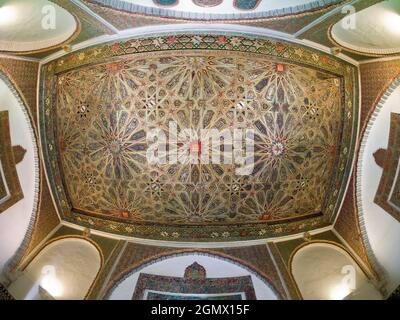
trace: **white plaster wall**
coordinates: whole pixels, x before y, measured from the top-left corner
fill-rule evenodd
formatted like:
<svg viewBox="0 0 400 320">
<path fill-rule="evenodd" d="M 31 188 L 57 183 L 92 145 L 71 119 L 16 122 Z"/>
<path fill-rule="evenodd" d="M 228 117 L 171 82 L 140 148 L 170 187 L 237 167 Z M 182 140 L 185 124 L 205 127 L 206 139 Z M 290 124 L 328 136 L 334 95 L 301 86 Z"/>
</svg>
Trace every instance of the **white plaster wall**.
<svg viewBox="0 0 400 320">
<path fill-rule="evenodd" d="M 189 255 L 172 257 L 145 267 L 137 272 L 129 276 L 113 290 L 109 297 L 110 300 L 131 300 L 140 273 L 144 273 L 167 276 L 179 277 L 183 277 L 185 269 L 194 262 L 197 262 L 205 268 L 207 273 L 207 278 L 232 277 L 252 275 L 251 276 L 256 295 L 258 300 L 277 300 L 278 298 L 274 292 L 259 278 L 254 274 L 239 266 L 230 262 L 214 257 L 196 254 Z"/>
<path fill-rule="evenodd" d="M 9 288 L 10 293 L 17 299 L 34 300 L 41 299 L 38 290 L 39 285 L 46 289 L 56 300 L 83 300 L 101 267 L 101 259 L 98 251 L 92 243 L 82 239 L 72 238 L 68 238 L 53 242 L 42 250 L 27 267 L 22 276 L 15 281 Z"/>
<path fill-rule="evenodd" d="M 382 169 L 374 161 L 373 153 L 380 148 L 387 149 L 390 127 L 390 112 L 400 113 L 400 87 L 398 87 L 390 96 L 379 113 L 369 133 L 361 160 L 361 198 L 362 212 L 369 241 L 372 249 L 378 261 L 387 277 L 387 288 L 389 292 L 393 291 L 400 283 L 400 223 L 374 202 L 375 195 L 379 184 L 382 173 Z"/>
<path fill-rule="evenodd" d="M 0 214 L 0 282 L 2 279 L 2 271 L 7 260 L 13 256 L 24 238 L 33 211 L 35 194 L 35 180 L 38 181 L 40 175 L 35 168 L 35 151 L 30 123 L 23 111 L 23 106 L 19 105 L 18 101 L 6 84 L 0 78 L 0 111 L 8 110 L 9 114 L 11 138 L 13 145 L 20 145 L 27 151 L 22 162 L 17 165 L 17 171 L 21 186 L 24 194 L 24 198 Z"/>
<path fill-rule="evenodd" d="M 293 258 L 292 263 L 292 273 L 302 295 L 305 300 L 342 300 L 353 292 L 351 299 L 381 299 L 381 295 L 378 292 L 368 280 L 362 271 L 350 255 L 342 249 L 333 245 L 318 243 L 305 246 L 298 251 Z M 354 272 L 342 268 L 347 266 L 350 266 Z M 352 278 L 346 276 L 351 274 L 355 276 Z M 354 278 L 355 282 L 351 282 Z"/>
</svg>

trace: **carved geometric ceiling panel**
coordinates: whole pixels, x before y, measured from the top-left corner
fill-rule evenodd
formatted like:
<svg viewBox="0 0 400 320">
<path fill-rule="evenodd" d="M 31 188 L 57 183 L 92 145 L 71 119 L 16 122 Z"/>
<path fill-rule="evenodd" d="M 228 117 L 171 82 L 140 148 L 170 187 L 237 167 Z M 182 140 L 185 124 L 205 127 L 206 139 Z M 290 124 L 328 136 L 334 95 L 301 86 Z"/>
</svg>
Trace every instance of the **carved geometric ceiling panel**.
<svg viewBox="0 0 400 320">
<path fill-rule="evenodd" d="M 170 49 L 177 48 L 185 37 L 171 37 L 147 39 L 98 48 L 95 57 L 93 51 L 78 53 L 48 65 L 45 86 L 46 92 L 55 92 L 46 96 L 44 113 L 49 165 L 60 206 L 68 220 L 113 232 L 153 238 L 202 240 L 264 237 L 270 235 L 285 234 L 328 224 L 346 176 L 346 165 L 352 145 L 353 105 L 352 68 L 328 57 L 289 45 L 251 40 L 239 37 L 213 36 L 185 36 L 200 49 L 174 51 L 156 50 L 150 53 L 132 53 L 132 43 L 139 52 L 146 44 Z M 240 46 L 246 42 L 279 54 L 285 52 L 285 60 L 272 55 L 223 50 L 230 46 Z M 311 63 L 324 61 L 335 69 L 336 73 L 301 64 L 296 55 Z M 206 132 L 227 133 L 230 138 L 209 141 Z M 225 156 L 205 163 L 203 156 L 213 155 L 216 150 Z M 153 132 L 162 132 L 165 140 L 154 140 Z M 238 145 L 244 162 L 236 161 Z M 148 154 L 159 156 L 157 163 L 152 162 Z"/>
<path fill-rule="evenodd" d="M 58 77 L 57 127 L 60 149 L 60 157 L 66 185 L 73 207 L 83 212 L 92 212 L 134 221 L 173 223 L 228 223 L 286 219 L 315 214 L 321 211 L 328 191 L 336 158 L 337 142 L 340 130 L 340 81 L 336 78 L 326 77 L 313 70 L 291 65 L 277 64 L 264 59 L 244 58 L 237 56 L 215 55 L 207 52 L 173 55 L 162 53 L 148 57 L 140 56 L 127 60 L 108 63 L 69 72 Z M 178 136 L 185 128 L 194 129 L 192 137 L 178 138 L 178 146 L 200 141 L 204 147 L 205 141 L 200 137 L 201 129 L 216 129 L 221 132 L 241 128 L 254 129 L 254 167 L 250 175 L 237 175 L 235 163 L 215 163 L 205 164 L 199 159 L 176 164 L 169 159 L 165 165 L 155 166 L 147 161 L 146 152 L 150 146 L 146 138 L 152 128 L 162 129 L 168 136 L 170 121 L 177 123 Z M 275 70 L 281 66 L 283 71 Z"/>
</svg>

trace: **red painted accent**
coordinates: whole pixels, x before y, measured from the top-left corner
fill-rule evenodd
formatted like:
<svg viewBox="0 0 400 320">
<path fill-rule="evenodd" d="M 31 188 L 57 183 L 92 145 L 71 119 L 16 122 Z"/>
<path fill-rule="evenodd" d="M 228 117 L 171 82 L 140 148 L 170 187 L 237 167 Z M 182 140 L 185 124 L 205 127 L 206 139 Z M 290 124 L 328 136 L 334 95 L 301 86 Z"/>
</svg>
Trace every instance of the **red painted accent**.
<svg viewBox="0 0 400 320">
<path fill-rule="evenodd" d="M 276 49 L 278 52 L 282 52 L 285 48 L 286 47 L 282 44 L 278 44 L 276 45 Z"/>
<path fill-rule="evenodd" d="M 260 217 L 260 220 L 269 220 L 271 219 L 271 215 L 267 213 L 263 213 Z"/>
<path fill-rule="evenodd" d="M 286 68 L 287 67 L 283 64 L 276 64 L 276 71 L 279 72 L 284 72 Z"/>
<path fill-rule="evenodd" d="M 110 63 L 108 66 L 108 70 L 112 73 L 116 73 L 122 69 L 122 67 L 120 63 Z"/>
<path fill-rule="evenodd" d="M 112 50 L 114 51 L 118 51 L 121 47 L 120 43 L 116 43 L 112 45 Z"/>
<path fill-rule="evenodd" d="M 171 45 L 172 45 L 177 41 L 176 37 L 172 36 L 171 36 L 167 38 L 167 42 Z"/>
<path fill-rule="evenodd" d="M 219 36 L 216 40 L 217 43 L 220 44 L 224 44 L 227 40 L 228 39 L 224 36 Z"/>
<path fill-rule="evenodd" d="M 64 153 L 66 149 L 66 145 L 64 139 L 60 139 L 59 144 L 60 150 L 63 154 Z"/>
<path fill-rule="evenodd" d="M 190 154 L 195 154 L 200 155 L 202 150 L 202 146 L 201 141 L 195 140 L 197 141 L 192 141 L 189 146 L 189 150 Z"/>
</svg>

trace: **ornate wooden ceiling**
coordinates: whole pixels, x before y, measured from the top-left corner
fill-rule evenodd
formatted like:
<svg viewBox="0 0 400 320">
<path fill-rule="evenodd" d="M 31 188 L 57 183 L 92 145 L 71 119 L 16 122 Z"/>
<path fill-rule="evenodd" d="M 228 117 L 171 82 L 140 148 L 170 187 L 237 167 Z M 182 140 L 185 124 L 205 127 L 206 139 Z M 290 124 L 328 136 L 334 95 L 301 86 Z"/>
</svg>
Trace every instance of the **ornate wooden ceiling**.
<svg viewBox="0 0 400 320">
<path fill-rule="evenodd" d="M 41 108 L 42 134 L 50 180 L 63 218 L 69 221 L 107 231 L 139 237 L 172 240 L 196 240 L 200 241 L 246 239 L 289 234 L 327 225 L 335 215 L 347 180 L 357 122 L 357 92 L 354 67 L 332 57 L 291 44 L 239 36 L 191 34 L 131 40 L 98 46 L 68 55 L 43 67 Z M 254 145 L 254 163 L 250 174 L 242 175 L 237 172 L 238 163 L 203 163 L 199 161 L 158 164 L 149 163 L 147 155 L 151 143 L 146 137 L 153 128 L 161 130 L 170 138 L 169 125 L 172 120 L 177 124 L 177 133 L 190 128 L 194 134 L 178 139 L 177 146 L 188 146 L 189 154 L 194 142 L 197 157 L 204 152 L 205 144 L 197 133 L 206 128 L 222 131 L 253 129 L 255 137 L 249 139 Z M 217 145 L 218 150 L 229 150 L 227 145 Z M 170 139 L 167 150 L 172 150 Z"/>
</svg>

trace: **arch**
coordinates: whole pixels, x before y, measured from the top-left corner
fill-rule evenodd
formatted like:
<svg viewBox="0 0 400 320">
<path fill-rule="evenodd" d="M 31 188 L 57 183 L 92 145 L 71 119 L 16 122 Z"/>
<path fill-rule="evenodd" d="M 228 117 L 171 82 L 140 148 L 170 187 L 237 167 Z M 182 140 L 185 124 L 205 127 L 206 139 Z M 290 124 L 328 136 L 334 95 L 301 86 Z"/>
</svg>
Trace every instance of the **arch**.
<svg viewBox="0 0 400 320">
<path fill-rule="evenodd" d="M 301 294 L 303 299 L 324 300 L 359 299 L 381 299 L 380 295 L 370 282 L 370 276 L 349 251 L 342 245 L 329 241 L 311 241 L 302 244 L 295 248 L 289 259 L 288 266 L 290 275 L 295 282 Z"/>
<path fill-rule="evenodd" d="M 12 19 L 4 24 L 4 33 L 0 37 L 0 52 L 2 53 L 19 55 L 39 53 L 54 49 L 60 48 L 77 38 L 81 31 L 81 24 L 78 18 L 74 14 L 69 12 L 53 1 L 45 0 L 38 0 L 28 4 L 20 4 L 15 1 L 6 5 L 4 9 Z M 24 37 L 24 33 L 28 30 L 31 32 L 30 37 Z M 60 24 L 56 29 L 55 17 Z M 14 31 L 14 36 L 8 36 L 9 33 Z M 45 28 L 47 32 L 40 32 Z"/>
<path fill-rule="evenodd" d="M 218 21 L 230 21 L 254 19 L 275 19 L 278 17 L 294 17 L 303 16 L 311 12 L 325 12 L 330 8 L 338 6 L 341 2 L 338 0 L 311 1 L 304 3 L 293 3 L 283 7 L 276 6 L 266 9 L 259 5 L 261 0 L 253 0 L 252 6 L 245 7 L 236 0 L 231 2 L 232 6 L 230 10 L 224 13 L 204 12 L 205 6 L 199 6 L 204 10 L 190 11 L 177 10 L 178 0 L 175 4 L 168 6 L 163 6 L 155 4 L 151 5 L 139 4 L 138 1 L 120 0 L 96 0 L 100 5 L 125 12 L 164 18 L 201 21 L 211 20 Z M 209 8 L 215 8 L 223 2 L 213 6 L 206 6 Z M 194 4 L 198 5 L 194 0 Z"/>
<path fill-rule="evenodd" d="M 33 195 L 33 202 L 29 220 L 27 224 L 26 230 L 20 244 L 19 244 L 14 252 L 14 254 L 9 260 L 5 266 L 5 271 L 13 270 L 23 257 L 25 251 L 28 246 L 33 234 L 34 226 L 37 219 L 40 194 L 40 171 L 39 154 L 37 133 L 35 127 L 32 114 L 31 113 L 27 103 L 18 86 L 12 79 L 12 78 L 4 69 L 0 67 L 0 82 L 4 83 L 6 87 L 10 90 L 11 94 L 17 102 L 17 104 L 22 112 L 26 125 L 27 125 L 30 137 L 30 143 L 32 144 L 34 176 L 34 181 L 32 193 Z"/>
<path fill-rule="evenodd" d="M 387 111 L 387 102 L 393 94 L 400 89 L 400 73 L 398 73 L 385 87 L 374 103 L 374 107 L 370 110 L 363 128 L 361 132 L 361 139 L 357 157 L 355 176 L 355 189 L 356 205 L 358 213 L 358 220 L 360 227 L 361 235 L 368 255 L 375 270 L 379 273 L 382 282 L 385 286 L 390 279 L 390 275 L 387 266 L 383 266 L 382 263 L 383 260 L 381 256 L 378 263 L 377 253 L 373 249 L 370 237 L 367 230 L 367 223 L 366 219 L 367 213 L 365 194 L 363 179 L 371 170 L 366 170 L 365 165 L 367 157 L 373 158 L 373 154 L 367 155 L 371 135 L 377 124 Z M 382 139 L 383 144 L 387 142 Z M 377 171 L 378 176 L 380 171 Z M 380 207 L 375 209 L 380 210 Z M 377 150 L 379 147 L 375 146 Z"/>
<path fill-rule="evenodd" d="M 258 270 L 242 260 L 223 253 L 218 253 L 210 250 L 198 249 L 188 249 L 186 250 L 179 250 L 158 255 L 145 260 L 139 264 L 126 269 L 116 276 L 107 287 L 103 296 L 104 300 L 110 298 L 115 289 L 129 277 L 139 272 L 149 266 L 172 258 L 186 256 L 204 256 L 228 262 L 247 271 L 256 277 L 272 291 L 278 299 L 283 299 L 282 295 L 268 276 L 260 270 Z"/>
<path fill-rule="evenodd" d="M 364 56 L 377 57 L 399 54 L 400 50 L 400 43 L 397 39 L 395 28 L 387 22 L 392 20 L 396 21 L 398 8 L 397 4 L 390 0 L 377 3 L 360 10 L 350 9 L 349 15 L 345 16 L 335 23 L 329 26 L 327 34 L 328 38 L 334 45 L 343 49 L 349 52 Z M 354 24 L 357 20 L 357 31 L 353 28 L 347 28 L 347 24 Z M 349 16 L 353 16 L 353 20 L 349 22 Z M 375 17 L 371 21 L 370 17 Z"/>
<path fill-rule="evenodd" d="M 55 299 L 67 300 L 72 299 L 76 300 L 81 299 L 85 299 L 89 294 L 99 275 L 101 269 L 104 264 L 104 258 L 101 249 L 94 241 L 89 238 L 74 235 L 72 236 L 64 236 L 53 239 L 44 245 L 40 250 L 25 266 L 22 276 L 12 283 L 9 289 L 16 296 L 22 299 L 38 299 L 40 295 L 38 290 L 39 284 Z"/>
</svg>

